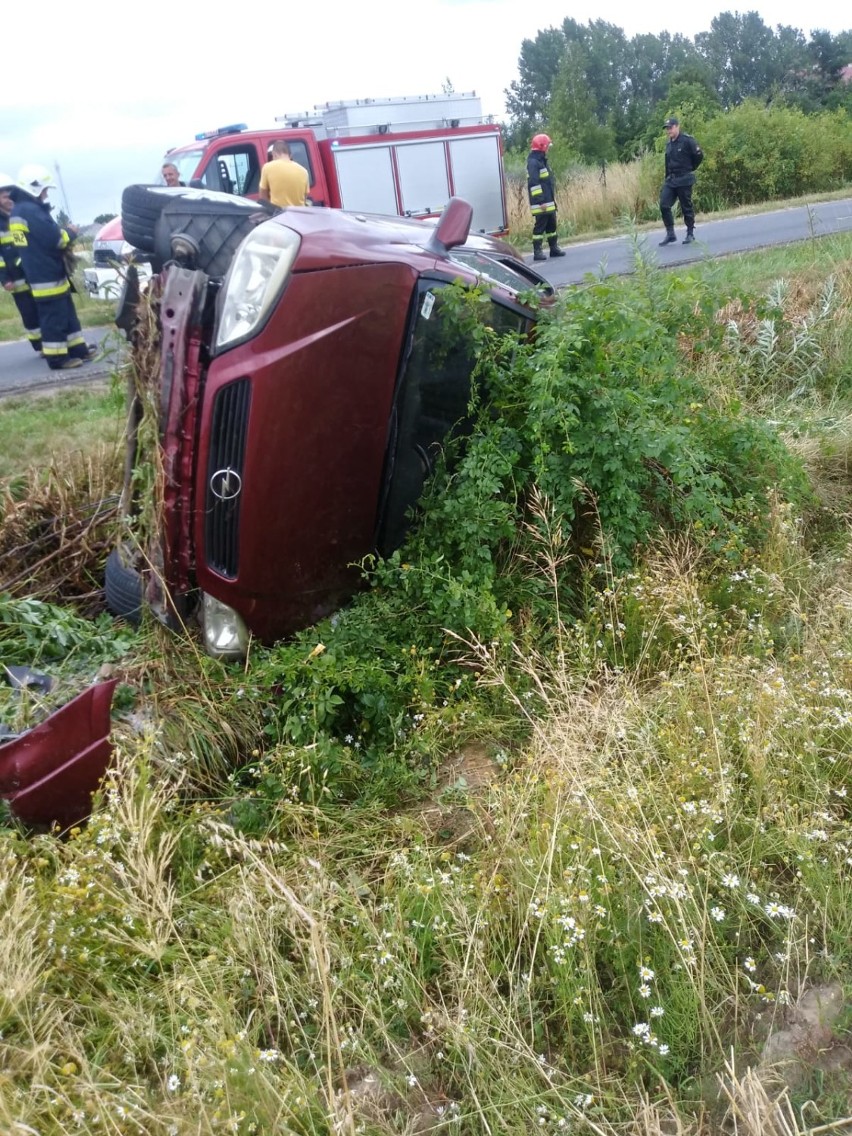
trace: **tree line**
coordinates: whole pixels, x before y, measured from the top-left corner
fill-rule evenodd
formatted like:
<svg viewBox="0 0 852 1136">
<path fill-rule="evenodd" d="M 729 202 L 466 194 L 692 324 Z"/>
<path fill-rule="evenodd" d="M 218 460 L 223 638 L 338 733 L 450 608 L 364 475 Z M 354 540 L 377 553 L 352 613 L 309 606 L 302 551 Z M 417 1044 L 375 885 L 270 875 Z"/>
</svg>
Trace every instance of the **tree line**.
<svg viewBox="0 0 852 1136">
<path fill-rule="evenodd" d="M 510 120 L 506 137 L 511 148 L 526 149 L 531 133 L 543 129 L 560 141 L 562 155 L 588 162 L 627 160 L 655 146 L 661 135 L 661 121 L 670 113 L 680 114 L 687 125 L 705 122 L 750 100 L 808 115 L 834 111 L 852 119 L 852 74 L 843 71 L 852 61 L 852 29 L 834 35 L 824 30 L 803 31 L 790 26 L 769 27 L 755 11 L 744 13 L 722 12 L 712 20 L 710 30 L 691 37 L 665 32 L 627 37 L 622 28 L 598 19 L 584 25 L 567 17 L 559 28 L 548 28 L 522 43 L 518 76 L 506 92 Z"/>
</svg>

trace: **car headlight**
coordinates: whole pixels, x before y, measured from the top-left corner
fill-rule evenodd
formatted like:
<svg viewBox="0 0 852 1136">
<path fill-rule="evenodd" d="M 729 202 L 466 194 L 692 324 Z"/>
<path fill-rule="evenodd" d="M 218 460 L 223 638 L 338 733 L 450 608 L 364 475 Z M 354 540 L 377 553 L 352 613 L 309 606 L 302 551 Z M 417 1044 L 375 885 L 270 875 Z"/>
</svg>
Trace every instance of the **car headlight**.
<svg viewBox="0 0 852 1136">
<path fill-rule="evenodd" d="M 224 285 L 215 344 L 217 350 L 252 335 L 267 317 L 288 278 L 300 246 L 300 237 L 296 232 L 280 224 L 264 223 L 255 228 L 243 241 L 236 252 Z"/>
<path fill-rule="evenodd" d="M 207 593 L 203 593 L 202 622 L 204 644 L 208 653 L 215 658 L 231 659 L 245 658 L 248 650 L 249 633 L 241 617 L 230 607 Z"/>
</svg>

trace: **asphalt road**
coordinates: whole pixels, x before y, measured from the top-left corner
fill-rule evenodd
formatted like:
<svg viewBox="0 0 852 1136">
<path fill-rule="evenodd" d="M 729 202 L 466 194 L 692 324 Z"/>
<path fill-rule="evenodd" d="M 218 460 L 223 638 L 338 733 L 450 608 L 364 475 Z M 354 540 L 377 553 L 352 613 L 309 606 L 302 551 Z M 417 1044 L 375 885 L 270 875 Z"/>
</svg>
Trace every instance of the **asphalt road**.
<svg viewBox="0 0 852 1136">
<path fill-rule="evenodd" d="M 114 328 L 83 329 L 87 342 L 98 344 L 101 350 L 95 358 L 81 367 L 67 372 L 51 372 L 43 358 L 34 353 L 28 341 L 24 340 L 0 344 L 0 398 L 8 396 L 52 389 L 61 386 L 77 385 L 104 378 L 112 373 L 119 361 L 122 345 L 119 332 Z"/>
<path fill-rule="evenodd" d="M 638 247 L 660 266 L 682 265 L 703 259 L 743 252 L 763 247 L 785 244 L 852 230 L 852 198 L 732 218 L 697 223 L 695 231 L 696 242 L 685 247 L 681 242 L 685 232 L 681 221 L 677 225 L 678 243 L 661 248 L 657 245 L 664 235 L 663 227 L 638 237 Z M 594 276 L 629 274 L 635 269 L 635 247 L 631 236 L 621 236 L 565 246 L 566 257 L 535 264 L 536 269 L 555 286 L 581 283 L 589 273 Z"/>
<path fill-rule="evenodd" d="M 665 267 L 777 245 L 781 245 L 852 230 L 852 198 L 806 206 L 800 206 L 735 218 L 707 221 L 696 226 L 696 243 L 686 246 L 679 242 L 661 249 L 657 244 L 663 235 L 663 228 L 638 236 L 638 248 L 654 262 Z M 105 350 L 94 361 L 68 373 L 51 373 L 41 358 L 36 357 L 26 341 L 0 344 L 0 397 L 84 382 L 109 375 L 119 362 L 122 341 L 116 329 L 102 328 L 86 330 L 87 341 L 102 343 Z M 536 264 L 541 274 L 557 287 L 580 283 L 590 274 L 594 276 L 630 274 L 635 269 L 636 245 L 630 235 L 565 245 L 566 257 Z M 682 239 L 684 232 L 681 222 L 677 235 Z"/>
</svg>

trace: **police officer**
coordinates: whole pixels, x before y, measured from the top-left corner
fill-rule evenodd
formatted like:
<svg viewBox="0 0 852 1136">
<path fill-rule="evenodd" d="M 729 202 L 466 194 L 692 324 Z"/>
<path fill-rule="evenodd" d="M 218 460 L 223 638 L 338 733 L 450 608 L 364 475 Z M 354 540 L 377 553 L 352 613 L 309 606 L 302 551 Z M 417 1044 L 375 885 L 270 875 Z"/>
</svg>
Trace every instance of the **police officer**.
<svg viewBox="0 0 852 1136">
<path fill-rule="evenodd" d="M 539 133 L 533 137 L 527 162 L 528 190 L 531 212 L 534 218 L 533 235 L 533 258 L 536 262 L 546 260 L 546 254 L 542 251 L 543 237 L 547 236 L 551 257 L 562 257 L 566 253 L 558 247 L 556 233 L 557 229 L 555 191 L 551 171 L 547 161 L 547 151 L 553 142 L 547 134 Z"/>
<path fill-rule="evenodd" d="M 12 196 L 16 180 L 8 175 L 0 173 L 0 286 L 11 294 L 17 307 L 28 339 L 35 351 L 40 353 L 42 345 L 36 304 L 24 274 L 20 256 L 15 248 L 9 225 L 9 219 L 14 204 Z"/>
<path fill-rule="evenodd" d="M 695 172 L 703 160 L 703 153 L 695 138 L 681 130 L 678 117 L 669 117 L 664 124 L 668 137 L 665 153 L 665 179 L 661 189 L 659 202 L 661 214 L 667 233 L 659 245 L 663 246 L 676 242 L 672 209 L 676 201 L 680 202 L 683 218 L 687 228 L 684 244 L 692 243 L 695 239 L 694 234 L 695 215 L 692 200 L 692 190 L 696 179 Z"/>
<path fill-rule="evenodd" d="M 72 226 L 61 228 L 51 217 L 51 207 L 46 199 L 47 192 L 54 184 L 53 175 L 45 166 L 29 165 L 21 168 L 12 196 L 14 202 L 9 225 L 14 247 L 18 254 L 37 309 L 42 338 L 42 352 L 51 370 L 63 370 L 78 367 L 97 352 L 85 342 L 71 295 L 71 286 L 63 254 L 78 234 Z"/>
</svg>

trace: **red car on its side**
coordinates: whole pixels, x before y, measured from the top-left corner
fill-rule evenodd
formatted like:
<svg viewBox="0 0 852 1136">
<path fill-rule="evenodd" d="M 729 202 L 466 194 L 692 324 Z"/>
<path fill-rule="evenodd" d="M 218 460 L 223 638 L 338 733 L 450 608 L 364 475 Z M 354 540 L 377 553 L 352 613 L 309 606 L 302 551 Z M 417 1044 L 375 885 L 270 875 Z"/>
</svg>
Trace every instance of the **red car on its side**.
<svg viewBox="0 0 852 1136">
<path fill-rule="evenodd" d="M 317 208 L 294 208 L 260 219 L 254 203 L 197 190 L 150 190 L 168 201 L 157 224 L 155 373 L 141 376 L 155 388 L 163 469 L 157 531 L 112 552 L 107 569 L 107 604 L 116 613 L 134 617 L 144 602 L 167 622 L 199 612 L 206 648 L 214 655 L 237 658 L 245 652 L 250 634 L 269 642 L 307 625 L 340 606 L 358 584 L 357 562 L 372 551 L 388 552 L 399 545 L 441 441 L 466 418 L 475 358 L 446 311 L 445 291 L 454 281 L 485 288 L 490 298 L 489 320 L 495 328 L 526 332 L 534 316 L 519 298 L 533 288 L 553 291 L 506 243 L 469 233 L 471 208 L 453 198 L 436 224 Z M 205 241 L 215 218 L 230 217 L 241 242 L 235 252 L 209 254 Z M 130 430 L 127 470 L 137 466 L 136 430 Z M 129 471 L 125 505 L 132 513 L 135 481 Z M 118 322 L 126 327 L 131 295 Z"/>
</svg>

